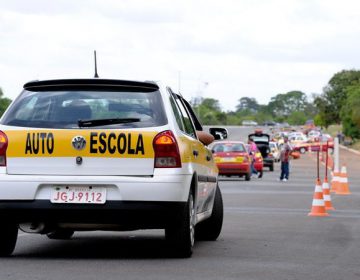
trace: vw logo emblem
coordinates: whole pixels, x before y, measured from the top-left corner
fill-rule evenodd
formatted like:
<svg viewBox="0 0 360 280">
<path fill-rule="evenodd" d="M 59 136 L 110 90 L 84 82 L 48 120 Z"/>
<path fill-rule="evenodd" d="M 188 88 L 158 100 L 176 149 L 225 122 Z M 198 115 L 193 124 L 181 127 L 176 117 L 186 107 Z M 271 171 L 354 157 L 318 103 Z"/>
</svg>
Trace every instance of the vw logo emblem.
<svg viewBox="0 0 360 280">
<path fill-rule="evenodd" d="M 86 141 L 84 137 L 82 136 L 75 136 L 72 140 L 72 145 L 74 149 L 79 150 L 83 150 L 86 146 Z"/>
</svg>

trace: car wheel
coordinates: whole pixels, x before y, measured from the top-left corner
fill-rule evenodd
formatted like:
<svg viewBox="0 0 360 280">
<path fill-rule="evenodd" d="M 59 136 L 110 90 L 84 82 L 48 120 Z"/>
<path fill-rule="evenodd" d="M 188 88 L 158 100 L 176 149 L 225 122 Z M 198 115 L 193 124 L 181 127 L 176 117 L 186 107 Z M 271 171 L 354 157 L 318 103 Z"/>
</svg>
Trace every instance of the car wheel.
<svg viewBox="0 0 360 280">
<path fill-rule="evenodd" d="M 269 167 L 270 172 L 271 171 L 274 171 L 274 164 L 271 164 Z"/>
<path fill-rule="evenodd" d="M 18 225 L 13 223 L 6 223 L 1 225 L 0 234 L 0 255 L 1 257 L 10 256 L 13 252 L 15 248 L 17 240 L 18 232 Z"/>
<path fill-rule="evenodd" d="M 246 181 L 250 181 L 251 177 L 251 173 L 246 173 L 245 175 L 245 179 Z"/>
<path fill-rule="evenodd" d="M 74 232 L 73 230 L 67 229 L 58 229 L 56 230 L 46 234 L 49 239 L 65 239 L 63 240 L 69 239 L 73 236 Z"/>
<path fill-rule="evenodd" d="M 258 178 L 262 178 L 263 176 L 263 171 L 259 171 L 259 173 Z"/>
<path fill-rule="evenodd" d="M 222 228 L 223 220 L 223 202 L 221 192 L 219 187 L 217 185 L 216 189 L 213 208 L 211 216 L 206 220 L 202 222 L 197 225 L 196 226 L 195 234 L 196 240 L 202 240 L 213 241 L 217 239 L 220 234 Z"/>
<path fill-rule="evenodd" d="M 176 217 L 174 222 L 170 226 L 165 229 L 165 235 L 166 239 L 170 244 L 174 256 L 179 257 L 186 258 L 191 256 L 194 243 L 195 239 L 195 214 L 194 199 L 191 190 L 185 207 L 181 213 Z"/>
<path fill-rule="evenodd" d="M 301 154 L 303 154 L 307 151 L 306 150 L 303 146 L 302 148 L 299 149 L 301 150 L 299 150 Z"/>
</svg>

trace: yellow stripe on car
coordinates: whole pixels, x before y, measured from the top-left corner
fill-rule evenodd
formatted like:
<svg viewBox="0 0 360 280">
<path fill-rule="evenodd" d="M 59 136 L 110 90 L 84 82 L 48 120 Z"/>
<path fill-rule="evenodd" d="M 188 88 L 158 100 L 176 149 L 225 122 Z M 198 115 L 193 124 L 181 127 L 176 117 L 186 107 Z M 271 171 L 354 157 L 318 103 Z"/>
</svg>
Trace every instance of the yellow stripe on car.
<svg viewBox="0 0 360 280">
<path fill-rule="evenodd" d="M 7 157 L 65 157 L 74 156 L 126 158 L 150 158 L 154 157 L 152 142 L 156 133 L 152 132 L 141 132 L 127 131 L 109 130 L 105 131 L 101 130 L 30 130 L 26 131 L 6 131 L 9 141 L 9 145 L 7 153 Z M 79 146 L 76 147 L 76 140 L 81 138 L 85 140 L 83 147 Z"/>
</svg>

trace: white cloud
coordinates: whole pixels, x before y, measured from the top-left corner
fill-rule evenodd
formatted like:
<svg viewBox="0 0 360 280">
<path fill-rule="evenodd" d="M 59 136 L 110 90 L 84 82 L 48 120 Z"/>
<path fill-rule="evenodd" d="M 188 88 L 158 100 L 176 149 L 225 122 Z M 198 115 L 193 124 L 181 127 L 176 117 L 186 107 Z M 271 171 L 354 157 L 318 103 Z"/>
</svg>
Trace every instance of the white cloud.
<svg viewBox="0 0 360 280">
<path fill-rule="evenodd" d="M 72 1 L 68 0 L 54 1 L 39 0 L 27 1 L 14 0 L 10 1 L 1 1 L 0 13 L 0 85 L 8 97 L 14 98 L 20 91 L 23 84 L 31 79 L 93 77 L 93 49 L 98 51 L 98 68 L 100 77 L 145 80 L 161 80 L 177 90 L 181 71 L 181 90 L 186 97 L 190 98 L 199 94 L 218 99 L 226 110 L 233 110 L 239 99 L 244 96 L 256 97 L 260 103 L 267 103 L 273 95 L 293 90 L 301 90 L 308 94 L 321 91 L 333 74 L 344 69 L 359 69 L 360 61 L 358 51 L 360 44 L 360 2 L 353 0 L 338 1 L 264 0 L 183 1 L 107 0 Z M 200 86 L 205 82 L 209 82 L 206 88 Z"/>
</svg>

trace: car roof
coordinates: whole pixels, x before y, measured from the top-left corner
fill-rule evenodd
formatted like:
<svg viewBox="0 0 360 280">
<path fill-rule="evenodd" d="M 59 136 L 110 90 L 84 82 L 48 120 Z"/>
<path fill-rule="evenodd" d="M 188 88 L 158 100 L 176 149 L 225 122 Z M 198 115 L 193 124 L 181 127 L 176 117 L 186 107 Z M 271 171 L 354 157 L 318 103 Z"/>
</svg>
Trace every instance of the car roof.
<svg viewBox="0 0 360 280">
<path fill-rule="evenodd" d="M 27 83 L 23 86 L 24 89 L 30 91 L 50 91 L 73 90 L 116 90 L 139 91 L 145 91 L 149 92 L 158 90 L 159 86 L 154 82 L 146 81 L 147 82 L 131 81 L 127 80 L 105 79 L 94 78 L 90 79 L 65 79 L 43 80 L 31 81 Z"/>
</svg>

